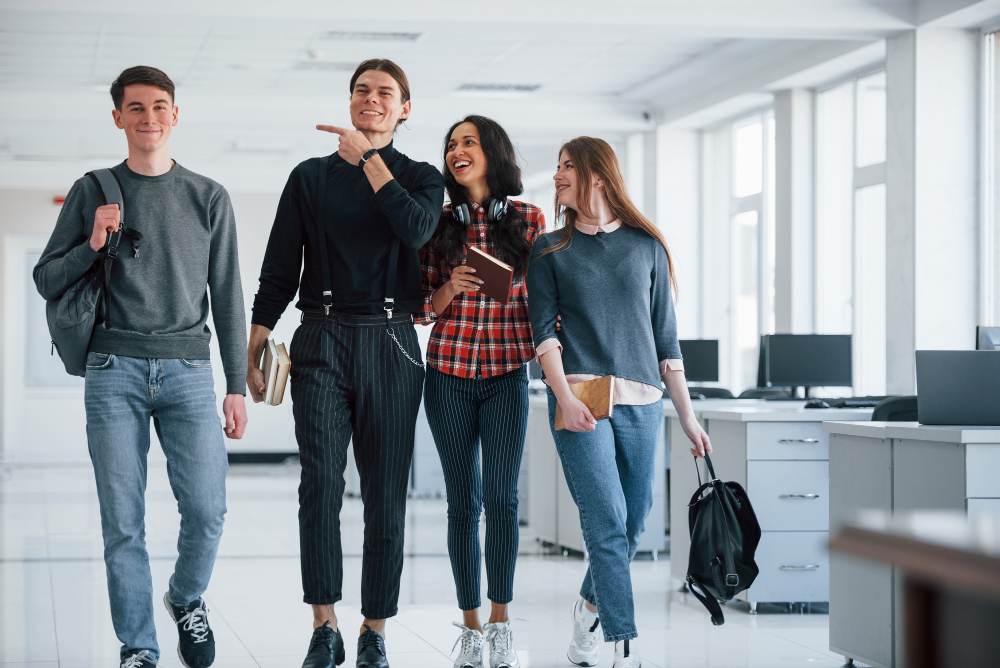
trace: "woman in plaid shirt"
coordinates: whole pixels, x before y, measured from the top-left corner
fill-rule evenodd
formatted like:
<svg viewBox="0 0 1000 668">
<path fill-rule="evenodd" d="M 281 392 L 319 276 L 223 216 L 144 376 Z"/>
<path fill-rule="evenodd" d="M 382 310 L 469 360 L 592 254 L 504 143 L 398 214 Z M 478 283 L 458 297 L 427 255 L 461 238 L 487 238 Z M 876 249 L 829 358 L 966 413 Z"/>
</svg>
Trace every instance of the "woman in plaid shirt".
<svg viewBox="0 0 1000 668">
<path fill-rule="evenodd" d="M 442 461 L 448 500 L 448 545 L 459 602 L 464 618 L 456 668 L 481 668 L 484 639 L 490 645 L 490 668 L 518 668 L 506 609 L 513 596 L 513 577 L 518 547 L 517 483 L 526 432 L 528 406 L 526 363 L 534 357 L 525 278 L 533 242 L 545 228 L 540 208 L 508 198 L 524 192 L 513 146 L 503 127 L 488 118 L 472 115 L 455 124 L 446 135 L 443 175 L 451 203 L 445 206 L 435 235 L 422 250 L 424 305 L 417 322 L 434 325 L 427 352 L 427 376 L 425 382 L 425 411 Z M 479 293 L 480 279 L 464 264 L 471 245 L 510 265 L 515 270 L 507 305 Z M 487 522 L 486 565 L 491 614 L 484 630 L 479 621 L 480 563 L 479 524 L 484 502 Z M 479 442 L 482 446 L 482 476 L 479 461 Z"/>
</svg>

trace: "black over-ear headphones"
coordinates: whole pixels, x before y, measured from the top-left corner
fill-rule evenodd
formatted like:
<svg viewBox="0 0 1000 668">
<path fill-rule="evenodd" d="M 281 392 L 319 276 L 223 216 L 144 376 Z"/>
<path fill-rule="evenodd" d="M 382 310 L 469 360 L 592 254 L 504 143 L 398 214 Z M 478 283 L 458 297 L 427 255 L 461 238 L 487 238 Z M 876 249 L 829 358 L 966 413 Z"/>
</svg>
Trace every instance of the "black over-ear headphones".
<svg viewBox="0 0 1000 668">
<path fill-rule="evenodd" d="M 482 206 L 485 210 L 489 221 L 495 221 L 503 218 L 506 214 L 508 206 L 508 202 L 506 198 L 496 198 L 488 197 L 483 201 Z M 472 217 L 468 203 L 452 204 L 452 215 L 462 225 L 467 226 L 471 223 Z"/>
</svg>

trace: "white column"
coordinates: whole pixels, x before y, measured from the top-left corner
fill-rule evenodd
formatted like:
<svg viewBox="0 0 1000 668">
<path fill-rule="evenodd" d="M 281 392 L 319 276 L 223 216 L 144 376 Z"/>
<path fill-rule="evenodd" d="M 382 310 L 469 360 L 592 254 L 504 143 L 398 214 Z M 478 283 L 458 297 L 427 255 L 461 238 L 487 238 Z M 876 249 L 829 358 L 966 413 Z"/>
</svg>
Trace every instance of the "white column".
<svg viewBox="0 0 1000 668">
<path fill-rule="evenodd" d="M 702 326 L 704 296 L 702 288 L 702 256 L 699 171 L 700 159 L 699 132 L 661 128 L 655 134 L 656 145 L 655 186 L 655 222 L 663 232 L 671 251 L 680 292 L 676 306 L 680 338 L 699 338 L 704 334 Z"/>
<path fill-rule="evenodd" d="M 978 301 L 977 209 L 978 165 L 979 36 L 977 32 L 948 29 L 916 29 L 887 39 L 887 142 L 886 187 L 887 206 L 886 297 L 887 393 L 914 394 L 916 349 L 967 349 L 973 347 Z"/>
<path fill-rule="evenodd" d="M 626 138 L 624 166 L 622 165 L 630 198 L 646 216 L 650 213 L 644 209 L 645 201 L 645 188 L 646 184 L 645 171 L 646 160 L 645 155 L 645 141 L 643 133 L 635 133 Z"/>
<path fill-rule="evenodd" d="M 814 137 L 814 99 L 811 91 L 796 89 L 776 92 L 774 101 L 775 131 L 775 323 L 776 333 L 813 333 L 815 329 L 814 308 L 814 197 L 813 193 Z"/>
</svg>

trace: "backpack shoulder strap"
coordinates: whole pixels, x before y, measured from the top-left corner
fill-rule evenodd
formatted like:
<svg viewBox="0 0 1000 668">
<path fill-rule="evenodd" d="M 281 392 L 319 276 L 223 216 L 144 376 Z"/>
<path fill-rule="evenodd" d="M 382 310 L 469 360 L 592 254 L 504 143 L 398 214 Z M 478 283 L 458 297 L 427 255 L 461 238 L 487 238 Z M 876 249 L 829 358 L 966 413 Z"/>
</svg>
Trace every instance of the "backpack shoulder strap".
<svg viewBox="0 0 1000 668">
<path fill-rule="evenodd" d="M 112 266 L 118 252 L 118 248 L 125 226 L 125 208 L 124 197 L 118 179 L 110 169 L 105 168 L 92 171 L 88 173 L 98 186 L 106 204 L 117 204 L 120 212 L 120 223 L 118 232 L 108 236 L 107 247 L 107 252 L 103 262 L 103 272 L 102 283 L 107 291 L 110 280 Z M 104 310 L 104 328 L 110 328 L 110 306 L 108 296 L 103 294 Z"/>
</svg>

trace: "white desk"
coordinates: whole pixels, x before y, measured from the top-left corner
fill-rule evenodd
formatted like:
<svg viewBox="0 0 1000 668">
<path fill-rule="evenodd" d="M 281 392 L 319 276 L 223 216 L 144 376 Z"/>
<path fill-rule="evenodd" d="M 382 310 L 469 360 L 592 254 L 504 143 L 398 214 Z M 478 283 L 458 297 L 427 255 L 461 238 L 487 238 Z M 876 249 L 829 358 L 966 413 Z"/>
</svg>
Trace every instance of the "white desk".
<svg viewBox="0 0 1000 668">
<path fill-rule="evenodd" d="M 941 427 L 899 422 L 853 423 L 830 422 L 824 425 L 830 443 L 830 528 L 833 532 L 855 520 L 860 510 L 872 509 L 893 512 L 932 510 L 953 510 L 972 515 L 987 512 L 1000 514 L 1000 427 Z M 907 665 L 903 653 L 903 598 L 901 578 L 891 565 L 863 561 L 837 552 L 830 556 L 830 650 L 881 668 L 891 668 Z"/>
<path fill-rule="evenodd" d="M 824 602 L 829 600 L 828 560 L 827 556 L 829 487 L 828 466 L 828 436 L 822 429 L 823 420 L 869 420 L 873 409 L 804 409 L 804 402 L 756 402 L 752 406 L 696 407 L 696 415 L 711 438 L 714 451 L 712 458 L 718 478 L 738 482 L 746 489 L 762 529 L 762 538 L 755 556 L 760 572 L 752 587 L 737 597 L 750 603 L 754 613 L 758 602 Z M 678 423 L 676 412 L 671 408 L 667 409 L 670 456 L 671 576 L 682 583 L 687 573 L 690 544 L 687 515 L 689 502 L 698 485 L 689 443 Z"/>
</svg>

